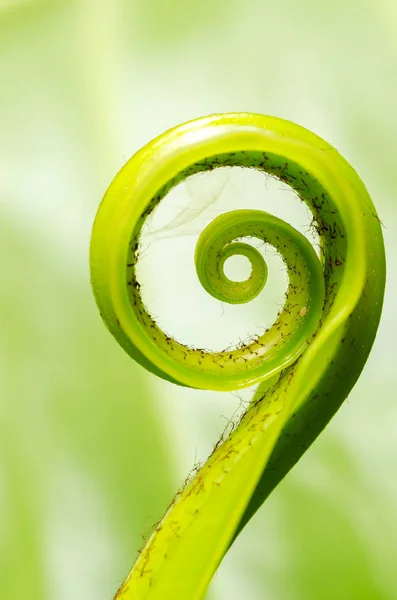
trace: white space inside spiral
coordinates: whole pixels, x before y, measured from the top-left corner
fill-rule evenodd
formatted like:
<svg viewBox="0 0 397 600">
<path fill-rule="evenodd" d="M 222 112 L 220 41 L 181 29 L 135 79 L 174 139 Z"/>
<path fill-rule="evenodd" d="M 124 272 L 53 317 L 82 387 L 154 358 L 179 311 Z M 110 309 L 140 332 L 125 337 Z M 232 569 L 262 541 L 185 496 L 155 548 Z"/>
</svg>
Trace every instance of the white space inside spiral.
<svg viewBox="0 0 397 600">
<path fill-rule="evenodd" d="M 194 175 L 171 191 L 147 220 L 142 232 L 137 270 L 137 276 L 141 286 L 143 300 L 148 310 L 167 334 L 188 345 L 215 351 L 234 347 L 261 333 L 273 323 L 284 302 L 288 281 L 285 265 L 276 250 L 259 240 L 244 238 L 240 240 L 251 244 L 261 252 L 268 266 L 268 278 L 265 289 L 249 304 L 233 305 L 222 303 L 210 296 L 199 283 L 194 264 L 194 253 L 197 240 L 202 230 L 218 215 L 228 211 L 244 208 L 264 210 L 287 221 L 307 236 L 317 249 L 317 241 L 309 229 L 311 218 L 310 211 L 299 199 L 291 188 L 272 177 L 251 169 L 234 167 L 217 169 L 213 172 Z M 225 261 L 224 272 L 232 281 L 242 281 L 249 277 L 251 270 L 250 260 L 242 256 L 233 256 Z"/>
<path fill-rule="evenodd" d="M 224 273 L 231 281 L 238 282 L 244 281 L 248 279 L 251 275 L 252 269 L 251 263 L 247 257 L 239 255 L 235 255 L 228 258 L 225 262 L 223 268 Z"/>
</svg>

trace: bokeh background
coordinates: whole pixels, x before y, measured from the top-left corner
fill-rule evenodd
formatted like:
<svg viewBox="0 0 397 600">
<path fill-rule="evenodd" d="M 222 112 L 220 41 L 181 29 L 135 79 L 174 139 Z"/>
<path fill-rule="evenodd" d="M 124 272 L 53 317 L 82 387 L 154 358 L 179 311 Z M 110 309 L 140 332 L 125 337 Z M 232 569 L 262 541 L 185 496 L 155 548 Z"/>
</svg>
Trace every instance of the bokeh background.
<svg viewBox="0 0 397 600">
<path fill-rule="evenodd" d="M 397 3 L 393 0 L 279 0 L 202 0 L 198 3 L 175 0 L 0 0 L 0 236 L 1 258 L 0 315 L 0 598 L 11 600 L 109 600 L 129 570 L 143 540 L 195 463 L 205 459 L 230 418 L 249 396 L 188 391 L 157 380 L 128 359 L 102 325 L 89 285 L 88 252 L 91 226 L 102 195 L 118 169 L 139 147 L 166 129 L 188 119 L 215 112 L 244 110 L 282 116 L 308 127 L 336 146 L 358 171 L 370 191 L 383 222 L 389 265 L 387 294 L 382 324 L 367 367 L 350 397 L 324 433 L 247 526 L 223 562 L 207 595 L 212 600 L 395 600 L 397 596 L 397 430 L 395 320 L 396 269 Z M 171 195 L 159 220 L 147 227 L 141 277 L 147 302 L 169 331 L 184 341 L 214 346 L 235 340 L 271 320 L 272 306 L 283 284 L 283 273 L 277 267 L 273 285 L 253 307 L 232 309 L 214 304 L 198 288 L 192 258 L 196 238 L 205 223 L 226 208 L 256 205 L 286 218 L 304 231 L 310 218 L 290 192 L 264 177 L 235 171 L 195 179 Z M 235 275 L 245 266 L 234 264 Z"/>
</svg>

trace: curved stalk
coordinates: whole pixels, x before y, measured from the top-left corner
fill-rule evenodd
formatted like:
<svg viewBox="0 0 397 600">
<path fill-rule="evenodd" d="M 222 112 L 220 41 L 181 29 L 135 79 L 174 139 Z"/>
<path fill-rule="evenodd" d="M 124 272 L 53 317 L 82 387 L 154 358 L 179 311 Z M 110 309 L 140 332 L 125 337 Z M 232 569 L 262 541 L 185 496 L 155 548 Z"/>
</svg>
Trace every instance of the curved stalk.
<svg viewBox="0 0 397 600">
<path fill-rule="evenodd" d="M 370 352 L 380 318 L 385 282 L 385 257 L 380 223 L 370 197 L 357 174 L 336 150 L 316 135 L 288 121 L 256 114 L 238 113 L 209 116 L 178 126 L 153 141 L 131 158 L 112 182 L 99 209 L 93 229 L 91 247 L 91 279 L 95 297 L 105 324 L 124 349 L 140 364 L 163 379 L 194 388 L 231 391 L 259 383 L 255 398 L 228 439 L 218 444 L 205 464 L 177 495 L 140 554 L 132 570 L 116 596 L 119 600 L 148 599 L 198 600 L 203 597 L 212 576 L 233 539 L 272 490 L 315 439 L 350 392 Z M 210 352 L 185 346 L 163 332 L 144 306 L 136 276 L 140 233 L 145 220 L 171 188 L 192 174 L 226 166 L 243 166 L 262 170 L 289 184 L 310 209 L 321 244 L 321 261 L 307 240 L 290 225 L 262 211 L 238 210 L 217 217 L 202 233 L 196 246 L 195 261 L 198 276 L 205 289 L 220 301 L 234 303 L 248 302 L 263 289 L 267 276 L 267 265 L 257 250 L 239 238 L 254 237 L 274 246 L 283 259 L 290 277 L 284 305 L 271 328 L 261 336 L 232 351 Z M 231 282 L 222 269 L 228 257 L 238 254 L 248 257 L 252 271 L 246 282 Z"/>
</svg>

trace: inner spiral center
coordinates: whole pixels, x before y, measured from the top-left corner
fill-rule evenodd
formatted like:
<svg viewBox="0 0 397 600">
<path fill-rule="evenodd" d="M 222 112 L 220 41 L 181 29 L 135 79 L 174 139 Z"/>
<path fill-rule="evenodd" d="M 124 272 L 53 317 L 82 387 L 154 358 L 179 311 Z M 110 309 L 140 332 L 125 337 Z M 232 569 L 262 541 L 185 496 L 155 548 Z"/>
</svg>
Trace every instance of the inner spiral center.
<svg viewBox="0 0 397 600">
<path fill-rule="evenodd" d="M 259 170 L 235 166 L 228 168 L 216 168 L 212 172 L 191 174 L 179 184 L 171 188 L 169 184 L 155 197 L 163 199 L 145 221 L 141 237 L 135 236 L 131 239 L 131 254 L 127 260 L 128 265 L 136 265 L 136 283 L 129 281 L 133 307 L 138 301 L 138 296 L 142 295 L 144 307 L 152 318 L 148 326 L 157 343 L 161 336 L 160 329 L 165 332 L 163 343 L 165 352 L 178 351 L 185 362 L 185 352 L 196 352 L 198 368 L 205 362 L 212 365 L 212 353 L 241 349 L 267 332 L 275 324 L 275 335 L 262 343 L 270 351 L 276 335 L 282 335 L 287 339 L 293 334 L 276 323 L 286 299 L 289 275 L 286 261 L 281 250 L 291 242 L 270 235 L 265 224 L 253 223 L 244 225 L 244 215 L 234 209 L 243 196 L 249 210 L 260 211 L 255 217 L 264 218 L 263 206 L 283 219 L 291 220 L 291 214 L 300 213 L 294 220 L 304 234 L 310 225 L 305 206 L 297 201 L 289 186 L 270 176 L 265 175 Z M 301 299 L 290 312 L 298 325 L 303 317 L 294 313 L 309 304 Z M 302 280 L 298 277 L 293 293 L 300 293 L 305 279 L 302 273 Z M 290 262 L 296 276 L 296 256 L 292 253 Z M 205 349 L 209 359 L 201 357 L 200 349 Z"/>
<path fill-rule="evenodd" d="M 247 257 L 239 255 L 235 255 L 230 257 L 225 261 L 224 266 L 224 272 L 226 276 L 232 281 L 241 282 L 247 280 L 250 276 L 252 271 L 252 267 L 250 262 Z"/>
</svg>

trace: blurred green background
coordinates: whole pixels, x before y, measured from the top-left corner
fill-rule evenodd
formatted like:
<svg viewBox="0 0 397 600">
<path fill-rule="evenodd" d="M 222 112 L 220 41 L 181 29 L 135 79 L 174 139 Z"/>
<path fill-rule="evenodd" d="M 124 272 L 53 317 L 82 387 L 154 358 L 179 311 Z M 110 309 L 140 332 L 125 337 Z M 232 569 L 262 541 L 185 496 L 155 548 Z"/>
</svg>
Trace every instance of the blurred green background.
<svg viewBox="0 0 397 600">
<path fill-rule="evenodd" d="M 0 598 L 11 600 L 110 600 L 131 566 L 139 547 L 196 461 L 203 461 L 241 401 L 236 395 L 182 390 L 148 375 L 125 355 L 102 325 L 89 285 L 88 250 L 91 227 L 101 197 L 119 167 L 142 145 L 166 129 L 188 119 L 215 112 L 246 110 L 287 118 L 306 126 L 337 147 L 358 171 L 370 191 L 383 223 L 389 264 L 388 285 L 384 315 L 373 352 L 358 385 L 329 427 L 245 529 L 223 562 L 207 595 L 212 600 L 395 600 L 397 596 L 397 420 L 395 350 L 396 239 L 397 39 L 397 3 L 393 0 L 278 1 L 203 0 L 199 3 L 165 0 L 0 0 L 0 237 L 1 243 L 0 342 Z M 209 312 L 192 319 L 206 295 L 191 298 L 196 285 L 192 254 L 202 222 L 195 218 L 205 204 L 205 223 L 226 207 L 254 205 L 287 218 L 305 231 L 309 217 L 286 189 L 242 172 L 189 183 L 164 206 L 172 225 L 153 224 L 146 237 L 147 257 L 143 275 L 148 303 L 170 330 L 185 341 L 219 344 L 218 336 L 234 341 L 271 317 L 271 298 L 259 301 L 250 309 L 227 309 L 208 303 Z M 193 206 L 182 228 L 172 224 L 185 202 Z M 279 273 L 274 289 L 284 281 Z"/>
</svg>

